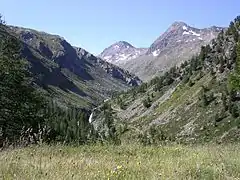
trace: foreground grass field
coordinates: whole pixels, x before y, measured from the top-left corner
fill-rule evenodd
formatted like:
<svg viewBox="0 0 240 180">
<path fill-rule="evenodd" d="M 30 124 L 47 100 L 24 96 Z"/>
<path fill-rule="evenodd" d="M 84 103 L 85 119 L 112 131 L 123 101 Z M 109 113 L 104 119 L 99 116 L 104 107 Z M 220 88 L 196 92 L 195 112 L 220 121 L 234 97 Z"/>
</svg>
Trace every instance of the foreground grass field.
<svg viewBox="0 0 240 180">
<path fill-rule="evenodd" d="M 63 146 L 44 146 L 35 147 L 37 146 L 20 149 L 8 150 L 0 152 L 0 179 L 71 179 L 240 179 L 240 145 L 217 145 L 195 146 L 171 145 L 158 147 L 154 146 L 145 147 L 138 145 L 107 146 L 107 145 L 100 146 L 100 145 L 91 146 L 89 145 L 77 147 Z"/>
</svg>

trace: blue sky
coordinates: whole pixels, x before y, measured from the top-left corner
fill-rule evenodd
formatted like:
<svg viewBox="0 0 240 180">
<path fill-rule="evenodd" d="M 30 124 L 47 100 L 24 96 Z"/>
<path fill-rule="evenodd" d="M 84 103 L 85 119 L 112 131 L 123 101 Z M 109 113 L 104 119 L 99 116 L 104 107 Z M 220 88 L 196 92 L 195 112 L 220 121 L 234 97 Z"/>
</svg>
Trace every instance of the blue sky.
<svg viewBox="0 0 240 180">
<path fill-rule="evenodd" d="M 221 26 L 228 26 L 230 21 L 240 14 L 240 0 L 230 0 L 226 1 L 220 0 L 135 0 L 20 0 L 1 0 L 0 7 L 0 12 L 5 18 L 8 24 L 26 27 L 61 35 L 73 45 L 84 48 L 94 54 L 99 54 L 105 48 L 117 41 L 123 40 L 127 41 L 137 47 L 149 47 L 152 42 L 158 37 L 175 21 L 183 21 L 192 26 L 201 28 L 214 25 Z"/>
</svg>

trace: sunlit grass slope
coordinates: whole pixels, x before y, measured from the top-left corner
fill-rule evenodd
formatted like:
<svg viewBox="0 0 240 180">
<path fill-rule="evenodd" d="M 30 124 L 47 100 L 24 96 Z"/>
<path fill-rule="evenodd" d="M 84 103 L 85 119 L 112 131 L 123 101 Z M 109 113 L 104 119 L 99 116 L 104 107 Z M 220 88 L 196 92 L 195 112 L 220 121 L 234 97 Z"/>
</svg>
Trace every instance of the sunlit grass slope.
<svg viewBox="0 0 240 180">
<path fill-rule="evenodd" d="M 78 147 L 62 146 L 49 146 L 31 147 L 20 149 L 8 150 L 0 152 L 0 179 L 62 179 L 240 179 L 240 156 L 239 145 L 226 145 L 186 146 L 180 145 L 154 146 L 124 145 L 120 146 L 102 145 L 88 145 Z"/>
</svg>

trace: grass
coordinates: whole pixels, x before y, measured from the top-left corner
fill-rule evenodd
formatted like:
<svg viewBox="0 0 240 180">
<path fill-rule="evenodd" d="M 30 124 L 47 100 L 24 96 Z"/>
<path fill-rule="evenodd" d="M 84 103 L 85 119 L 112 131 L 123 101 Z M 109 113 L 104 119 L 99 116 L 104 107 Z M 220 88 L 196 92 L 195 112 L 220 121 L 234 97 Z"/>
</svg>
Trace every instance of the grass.
<svg viewBox="0 0 240 180">
<path fill-rule="evenodd" d="M 152 146 L 128 145 L 115 146 L 109 145 L 89 145 L 76 147 L 56 145 L 58 146 L 36 146 L 19 149 L 8 150 L 0 152 L 0 179 L 86 179 L 240 179 L 240 153 L 239 149 L 240 145 L 236 144 L 220 145 L 208 145 L 185 146 L 181 145 Z"/>
</svg>

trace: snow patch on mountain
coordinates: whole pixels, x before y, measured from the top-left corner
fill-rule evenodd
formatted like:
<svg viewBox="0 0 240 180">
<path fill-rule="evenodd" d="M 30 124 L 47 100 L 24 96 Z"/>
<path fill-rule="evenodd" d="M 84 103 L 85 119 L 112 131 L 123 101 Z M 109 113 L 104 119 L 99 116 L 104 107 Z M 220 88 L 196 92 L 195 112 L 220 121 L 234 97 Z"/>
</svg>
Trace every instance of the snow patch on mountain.
<svg viewBox="0 0 240 180">
<path fill-rule="evenodd" d="M 200 36 L 201 35 L 191 30 L 189 31 L 192 35 L 196 36 Z"/>
<path fill-rule="evenodd" d="M 190 33 L 186 31 L 185 32 L 184 30 L 183 35 L 189 35 Z"/>
<path fill-rule="evenodd" d="M 159 50 L 157 50 L 152 53 L 154 57 L 158 56 L 159 54 Z"/>
<path fill-rule="evenodd" d="M 183 30 L 188 30 L 188 29 L 185 25 L 181 28 L 183 28 Z"/>
<path fill-rule="evenodd" d="M 202 36 L 200 34 L 195 32 L 192 30 L 188 31 L 184 31 L 183 34 L 184 35 L 188 35 L 199 36 L 197 37 Z"/>
<path fill-rule="evenodd" d="M 140 56 L 146 52 L 146 49 L 144 48 L 136 48 L 127 42 L 123 41 L 120 41 L 110 46 L 103 51 L 99 56 L 101 58 L 107 61 L 108 62 L 118 65 L 123 64 L 132 59 L 136 58 Z"/>
</svg>

